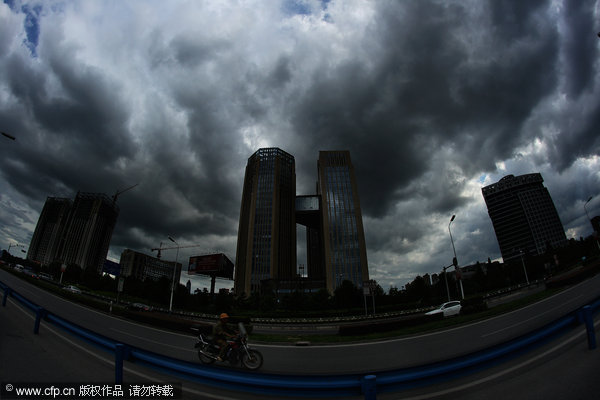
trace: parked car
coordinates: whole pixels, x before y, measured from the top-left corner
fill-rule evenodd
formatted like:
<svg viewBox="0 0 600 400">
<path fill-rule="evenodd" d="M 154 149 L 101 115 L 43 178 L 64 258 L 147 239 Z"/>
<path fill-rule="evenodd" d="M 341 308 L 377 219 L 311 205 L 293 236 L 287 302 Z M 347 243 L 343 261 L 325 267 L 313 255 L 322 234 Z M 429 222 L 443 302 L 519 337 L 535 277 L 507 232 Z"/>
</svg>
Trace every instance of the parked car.
<svg viewBox="0 0 600 400">
<path fill-rule="evenodd" d="M 133 303 L 128 306 L 128 307 L 130 310 L 139 311 L 151 311 L 152 309 L 152 307 L 148 305 L 141 303 Z"/>
<path fill-rule="evenodd" d="M 459 315 L 462 307 L 460 301 L 451 301 L 442 304 L 437 308 L 433 310 L 426 313 L 426 315 L 433 315 L 443 313 L 443 316 L 446 317 L 455 315 Z"/>
<path fill-rule="evenodd" d="M 62 289 L 69 291 L 73 293 L 80 294 L 82 293 L 81 290 L 77 287 L 73 285 L 70 285 L 66 286 Z"/>
</svg>

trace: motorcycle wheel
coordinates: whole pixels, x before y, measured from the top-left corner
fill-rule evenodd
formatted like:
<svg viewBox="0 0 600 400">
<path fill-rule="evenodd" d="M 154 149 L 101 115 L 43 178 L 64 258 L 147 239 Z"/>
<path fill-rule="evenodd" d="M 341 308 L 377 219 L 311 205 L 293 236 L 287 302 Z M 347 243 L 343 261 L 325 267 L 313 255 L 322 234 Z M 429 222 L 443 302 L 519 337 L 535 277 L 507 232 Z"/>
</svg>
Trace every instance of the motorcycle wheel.
<svg viewBox="0 0 600 400">
<path fill-rule="evenodd" d="M 215 362 L 216 360 L 213 358 L 208 356 L 203 352 L 208 352 L 208 350 L 207 346 L 204 347 L 198 350 L 198 356 L 200 360 L 203 364 L 211 364 Z"/>
<path fill-rule="evenodd" d="M 262 366 L 263 362 L 263 356 L 259 351 L 250 349 L 248 350 L 248 354 L 245 352 L 242 353 L 241 361 L 243 365 L 247 368 L 251 370 L 257 370 Z"/>
</svg>

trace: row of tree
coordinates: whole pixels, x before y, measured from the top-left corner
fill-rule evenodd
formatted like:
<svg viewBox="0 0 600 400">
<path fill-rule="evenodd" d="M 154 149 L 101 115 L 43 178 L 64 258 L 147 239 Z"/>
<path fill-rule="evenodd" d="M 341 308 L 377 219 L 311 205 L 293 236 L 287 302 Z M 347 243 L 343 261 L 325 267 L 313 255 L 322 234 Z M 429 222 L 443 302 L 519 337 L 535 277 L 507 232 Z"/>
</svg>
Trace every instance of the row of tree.
<svg viewBox="0 0 600 400">
<path fill-rule="evenodd" d="M 291 291 L 285 294 L 269 290 L 247 296 L 235 296 L 230 293 L 210 294 L 207 290 L 191 293 L 183 284 L 176 285 L 173 300 L 174 308 L 198 312 L 214 313 L 225 312 L 243 315 L 284 317 L 303 316 L 321 316 L 347 314 L 371 313 L 374 307 L 380 312 L 435 305 L 451 299 L 461 299 L 460 287 L 454 272 L 440 273 L 434 283 L 429 276 L 418 276 L 402 289 L 391 286 L 387 292 L 377 284 L 370 297 L 365 297 L 362 290 L 349 281 L 344 281 L 331 296 L 324 288 L 315 292 Z M 542 279 L 558 272 L 562 269 L 599 253 L 596 241 L 583 239 L 579 241 L 571 240 L 566 248 L 549 249 L 545 254 L 518 258 L 509 263 L 492 263 L 489 259 L 486 264 L 477 263 L 470 277 L 461 282 L 466 297 L 481 296 L 486 293 L 524 282 Z M 62 279 L 63 283 L 76 283 L 93 290 L 117 294 L 118 281 L 106 275 L 102 276 L 90 269 L 84 270 L 73 264 L 62 271 L 60 263 L 53 263 L 48 266 L 41 266 L 13 256 L 4 251 L 3 257 L 9 262 L 22 264 L 40 272 L 47 272 L 57 280 Z M 169 279 L 139 281 L 133 277 L 127 277 L 124 282 L 122 294 L 129 298 L 141 300 L 155 306 L 168 308 L 171 290 Z"/>
</svg>

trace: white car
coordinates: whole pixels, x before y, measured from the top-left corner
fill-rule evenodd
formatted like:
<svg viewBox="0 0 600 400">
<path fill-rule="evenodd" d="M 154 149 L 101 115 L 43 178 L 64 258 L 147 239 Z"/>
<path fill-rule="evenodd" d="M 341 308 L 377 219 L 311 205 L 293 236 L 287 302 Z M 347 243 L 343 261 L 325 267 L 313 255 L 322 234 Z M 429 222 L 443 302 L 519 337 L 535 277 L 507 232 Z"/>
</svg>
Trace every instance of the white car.
<svg viewBox="0 0 600 400">
<path fill-rule="evenodd" d="M 70 285 L 65 287 L 62 289 L 69 291 L 73 293 L 80 294 L 82 293 L 80 289 L 77 287 L 73 285 Z"/>
<path fill-rule="evenodd" d="M 433 315 L 443 313 L 443 316 L 446 317 L 455 315 L 459 315 L 462 307 L 460 301 L 451 301 L 443 304 L 437 308 L 433 310 L 426 313 L 426 315 Z"/>
</svg>

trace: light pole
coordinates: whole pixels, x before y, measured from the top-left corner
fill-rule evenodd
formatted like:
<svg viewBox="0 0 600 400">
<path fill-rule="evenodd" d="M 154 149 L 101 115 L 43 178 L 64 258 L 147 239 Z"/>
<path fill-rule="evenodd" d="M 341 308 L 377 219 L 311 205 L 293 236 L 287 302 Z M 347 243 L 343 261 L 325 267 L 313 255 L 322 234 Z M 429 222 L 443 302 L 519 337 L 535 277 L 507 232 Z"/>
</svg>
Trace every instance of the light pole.
<svg viewBox="0 0 600 400">
<path fill-rule="evenodd" d="M 170 236 L 168 236 L 169 240 L 176 244 L 177 248 L 176 253 L 175 264 L 173 274 L 171 289 L 170 298 L 169 312 L 172 312 L 173 296 L 174 289 L 175 283 L 175 279 L 177 267 L 178 256 L 179 246 L 177 242 Z"/>
<path fill-rule="evenodd" d="M 448 302 L 450 301 L 449 286 L 448 288 L 447 276 L 446 269 L 447 269 L 453 266 L 451 264 L 450 266 L 444 267 L 443 266 L 443 271 L 445 280 L 445 284 L 447 293 Z"/>
<path fill-rule="evenodd" d="M 593 231 L 595 235 L 594 236 L 596 240 L 598 248 L 600 249 L 600 243 L 597 238 L 596 235 L 597 234 L 595 230 L 588 212 L 586 207 L 588 203 L 592 200 L 593 196 L 590 196 L 584 205 L 584 209 L 587 217 L 594 230 L 595 231 Z"/>
<path fill-rule="evenodd" d="M 455 217 L 453 214 L 448 225 L 448 229 L 453 249 L 454 256 L 453 261 L 453 265 L 455 266 L 455 270 L 458 270 L 458 263 L 457 259 L 456 252 L 452 236 L 450 226 L 453 221 L 454 221 Z M 464 292 L 462 282 L 462 277 L 457 277 L 459 281 L 461 292 L 461 298 L 464 299 Z"/>
<path fill-rule="evenodd" d="M 524 253 L 522 249 L 521 248 L 520 253 L 521 259 L 524 271 L 527 284 L 528 286 L 530 283 L 528 277 L 528 276 L 524 260 Z"/>
</svg>

